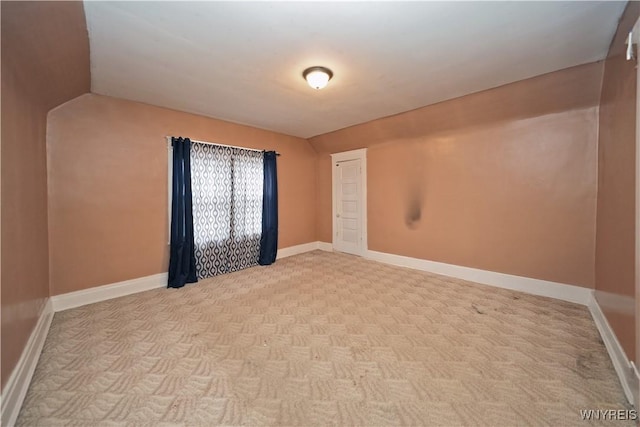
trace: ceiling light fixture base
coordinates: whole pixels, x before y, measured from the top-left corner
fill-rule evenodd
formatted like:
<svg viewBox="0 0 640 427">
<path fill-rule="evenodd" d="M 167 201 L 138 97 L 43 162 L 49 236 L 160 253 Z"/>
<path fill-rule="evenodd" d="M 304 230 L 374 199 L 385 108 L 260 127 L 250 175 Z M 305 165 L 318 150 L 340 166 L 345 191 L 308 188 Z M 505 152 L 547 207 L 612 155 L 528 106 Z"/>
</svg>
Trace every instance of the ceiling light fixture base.
<svg viewBox="0 0 640 427">
<path fill-rule="evenodd" d="M 329 69 L 325 67 L 319 66 L 314 66 L 306 69 L 302 72 L 303 77 L 311 87 L 318 90 L 323 88 L 327 85 L 329 81 L 333 76 L 333 72 Z"/>
</svg>

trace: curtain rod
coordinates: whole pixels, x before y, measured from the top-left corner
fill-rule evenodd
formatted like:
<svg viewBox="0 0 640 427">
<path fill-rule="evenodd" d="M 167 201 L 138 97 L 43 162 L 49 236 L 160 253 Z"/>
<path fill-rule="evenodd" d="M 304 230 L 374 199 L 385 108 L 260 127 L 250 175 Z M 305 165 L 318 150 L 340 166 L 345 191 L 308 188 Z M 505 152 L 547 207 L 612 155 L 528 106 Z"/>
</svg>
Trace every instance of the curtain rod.
<svg viewBox="0 0 640 427">
<path fill-rule="evenodd" d="M 267 150 L 262 150 L 243 147 L 229 145 L 211 142 L 192 139 L 190 139 L 192 142 L 210 145 L 214 145 L 218 146 L 227 147 L 245 150 L 260 152 L 264 152 Z M 171 146 L 173 136 L 166 136 L 167 143 Z M 280 153 L 276 152 L 276 156 L 280 156 Z"/>
</svg>

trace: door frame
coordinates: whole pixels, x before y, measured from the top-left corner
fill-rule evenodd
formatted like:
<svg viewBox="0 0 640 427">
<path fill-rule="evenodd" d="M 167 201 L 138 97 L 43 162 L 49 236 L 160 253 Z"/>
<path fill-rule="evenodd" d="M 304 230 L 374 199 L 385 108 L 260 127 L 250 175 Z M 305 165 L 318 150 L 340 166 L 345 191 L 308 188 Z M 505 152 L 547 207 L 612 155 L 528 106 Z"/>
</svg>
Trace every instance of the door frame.
<svg viewBox="0 0 640 427">
<path fill-rule="evenodd" d="M 635 285 L 635 335 L 636 353 L 634 370 L 636 383 L 635 386 L 636 395 L 635 410 L 640 409 L 640 392 L 637 391 L 640 387 L 638 370 L 640 366 L 640 58 L 637 57 L 640 55 L 640 28 L 640 19 L 638 19 L 632 29 L 632 41 L 635 45 L 635 49 L 631 48 L 636 57 L 636 80 L 637 84 L 636 91 L 636 131 L 635 135 L 636 141 L 635 178 L 636 191 L 635 198 Z"/>
<path fill-rule="evenodd" d="M 335 250 L 338 227 L 337 224 L 337 205 L 336 201 L 337 195 L 337 162 L 352 160 L 361 160 L 361 165 L 360 173 L 361 193 L 360 213 L 361 215 L 361 241 L 359 253 L 360 256 L 365 256 L 368 250 L 367 223 L 367 173 L 366 154 L 367 148 L 331 154 L 332 168 L 332 245 Z"/>
</svg>

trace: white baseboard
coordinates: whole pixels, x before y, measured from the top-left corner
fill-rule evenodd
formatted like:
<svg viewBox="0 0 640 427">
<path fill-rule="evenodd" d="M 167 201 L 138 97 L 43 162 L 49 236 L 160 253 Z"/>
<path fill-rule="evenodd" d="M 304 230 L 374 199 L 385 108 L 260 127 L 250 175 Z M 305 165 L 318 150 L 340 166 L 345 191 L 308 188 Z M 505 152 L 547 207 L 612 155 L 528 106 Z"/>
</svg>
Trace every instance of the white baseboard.
<svg viewBox="0 0 640 427">
<path fill-rule="evenodd" d="M 490 271 L 426 260 L 381 252 L 367 250 L 364 258 L 384 263 L 448 276 L 496 287 L 519 291 L 531 294 L 558 299 L 587 306 L 590 302 L 593 290 L 587 288 L 566 284 Z M 333 251 L 332 243 L 318 241 L 279 250 L 286 253 L 282 257 L 289 256 L 313 250 Z"/>
<path fill-rule="evenodd" d="M 636 402 L 638 391 L 638 383 L 633 364 L 629 361 L 613 330 L 609 324 L 596 299 L 592 296 L 588 305 L 589 309 L 611 359 L 613 365 L 624 391 L 627 400 L 632 404 Z"/>
<path fill-rule="evenodd" d="M 2 392 L 1 407 L 1 426 L 14 426 L 29 386 L 32 377 L 35 370 L 48 333 L 53 317 L 53 308 L 50 298 L 45 305 L 18 362 L 12 372 Z"/>
<path fill-rule="evenodd" d="M 333 251 L 333 247 L 332 243 L 330 243 L 318 241 L 317 243 L 316 241 L 317 246 L 316 250 L 317 249 L 324 251 L 332 252 Z"/>
<path fill-rule="evenodd" d="M 615 312 L 629 316 L 635 316 L 635 299 L 633 296 L 621 295 L 600 290 L 596 290 L 594 296 L 601 309 L 605 311 L 610 310 L 614 310 Z"/>
<path fill-rule="evenodd" d="M 51 298 L 54 312 L 61 311 L 107 300 L 132 294 L 159 288 L 166 287 L 167 283 L 167 272 L 154 275 L 138 278 L 64 294 L 54 296 Z M 315 250 L 319 248 L 319 242 L 314 242 L 307 243 L 290 247 L 279 249 L 277 255 L 277 259 L 283 258 Z"/>
<path fill-rule="evenodd" d="M 128 280 L 111 284 L 63 294 L 51 297 L 54 312 L 61 311 L 107 300 L 132 294 L 142 292 L 167 286 L 167 272 L 135 279 Z"/>
<path fill-rule="evenodd" d="M 276 259 L 279 259 L 288 257 L 315 250 L 318 249 L 318 242 L 313 242 L 307 243 L 293 246 L 280 249 L 278 249 Z"/>
<path fill-rule="evenodd" d="M 277 259 L 283 258 L 315 250 L 333 251 L 333 247 L 331 243 L 322 242 L 318 241 L 313 241 L 315 242 L 311 242 L 285 248 L 279 249 L 277 255 Z"/>
<path fill-rule="evenodd" d="M 132 294 L 159 288 L 166 287 L 167 283 L 167 272 L 158 274 L 134 279 L 73 292 L 54 296 L 51 298 L 54 312 L 61 311 L 107 300 Z M 277 255 L 277 259 L 283 258 L 307 252 L 318 249 L 318 242 L 310 242 L 305 244 L 279 249 Z"/>
<path fill-rule="evenodd" d="M 443 275 L 492 286 L 519 291 L 526 293 L 558 299 L 588 306 L 593 291 L 587 288 L 525 277 L 477 269 L 473 268 L 425 260 L 369 250 L 366 257 L 373 260 L 385 263 Z"/>
</svg>

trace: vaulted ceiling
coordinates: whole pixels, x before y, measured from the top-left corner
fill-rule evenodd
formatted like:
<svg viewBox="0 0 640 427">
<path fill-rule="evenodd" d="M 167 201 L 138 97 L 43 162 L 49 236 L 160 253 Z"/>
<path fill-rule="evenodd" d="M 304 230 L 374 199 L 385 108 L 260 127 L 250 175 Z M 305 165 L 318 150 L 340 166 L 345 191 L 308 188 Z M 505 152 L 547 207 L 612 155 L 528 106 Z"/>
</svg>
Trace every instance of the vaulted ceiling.
<svg viewBox="0 0 640 427">
<path fill-rule="evenodd" d="M 85 9 L 90 44 L 92 92 L 208 116 L 306 138 L 523 79 L 604 58 L 626 2 L 186 2 L 129 2 L 85 1 Z M 303 69 L 317 65 L 328 67 L 335 73 L 327 88 L 316 92 L 302 78 Z"/>
</svg>

